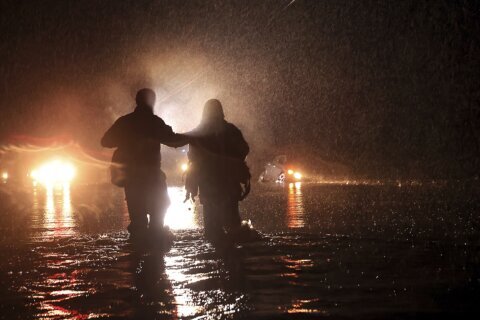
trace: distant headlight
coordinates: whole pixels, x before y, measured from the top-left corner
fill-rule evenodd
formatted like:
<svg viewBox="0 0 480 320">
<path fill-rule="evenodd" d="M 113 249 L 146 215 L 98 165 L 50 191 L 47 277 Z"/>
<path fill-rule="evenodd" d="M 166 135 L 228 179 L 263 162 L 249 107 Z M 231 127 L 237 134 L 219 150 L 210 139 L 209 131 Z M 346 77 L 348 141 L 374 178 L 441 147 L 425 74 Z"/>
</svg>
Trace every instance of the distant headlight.
<svg viewBox="0 0 480 320">
<path fill-rule="evenodd" d="M 293 175 L 296 180 L 300 180 L 302 178 L 302 174 L 298 172 L 295 172 Z"/>
<path fill-rule="evenodd" d="M 53 160 L 43 165 L 37 169 L 32 171 L 30 175 L 33 180 L 41 183 L 48 186 L 58 184 L 68 183 L 72 181 L 76 174 L 76 169 L 71 163 L 60 160 Z"/>
<path fill-rule="evenodd" d="M 188 170 L 189 166 L 187 163 L 183 163 L 181 166 L 181 170 L 182 172 L 186 172 Z"/>
</svg>

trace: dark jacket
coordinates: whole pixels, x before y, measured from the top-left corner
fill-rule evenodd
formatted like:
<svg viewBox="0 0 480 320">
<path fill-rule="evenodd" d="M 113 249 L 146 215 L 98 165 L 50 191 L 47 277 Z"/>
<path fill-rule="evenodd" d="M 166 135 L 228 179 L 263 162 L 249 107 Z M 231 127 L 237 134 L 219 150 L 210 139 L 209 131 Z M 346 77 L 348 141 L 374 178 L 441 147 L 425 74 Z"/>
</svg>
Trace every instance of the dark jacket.
<svg viewBox="0 0 480 320">
<path fill-rule="evenodd" d="M 215 132 L 210 131 L 206 128 L 200 127 L 188 134 L 194 137 L 188 156 L 191 163 L 191 167 L 187 175 L 186 187 L 190 196 L 196 196 L 199 188 L 201 198 L 210 197 L 221 197 L 230 196 L 235 198 L 239 198 L 241 194 L 241 184 L 247 184 L 250 178 L 250 174 L 245 162 L 245 159 L 249 152 L 249 147 L 240 130 L 234 125 L 225 121 L 222 130 Z"/>
<path fill-rule="evenodd" d="M 152 110 L 147 107 L 137 106 L 133 112 L 124 116 L 120 117 L 104 135 L 101 141 L 102 147 L 113 148 L 117 148 L 113 161 L 118 162 L 128 167 L 160 167 L 161 161 L 160 145 L 163 144 L 173 147 L 178 147 L 187 144 L 185 136 L 173 132 L 171 127 L 167 125 L 161 118 L 153 114 Z"/>
</svg>

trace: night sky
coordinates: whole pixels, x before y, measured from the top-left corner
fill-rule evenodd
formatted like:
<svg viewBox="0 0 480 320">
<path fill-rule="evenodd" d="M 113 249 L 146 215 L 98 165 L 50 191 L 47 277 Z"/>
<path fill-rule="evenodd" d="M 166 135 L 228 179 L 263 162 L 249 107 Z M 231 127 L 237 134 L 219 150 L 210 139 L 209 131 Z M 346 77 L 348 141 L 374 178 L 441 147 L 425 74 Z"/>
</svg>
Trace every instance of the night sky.
<svg viewBox="0 0 480 320">
<path fill-rule="evenodd" d="M 133 109 L 133 97 L 137 89 L 146 86 L 154 88 L 158 95 L 157 113 L 178 131 L 189 130 L 197 124 L 204 101 L 213 97 L 219 98 L 225 106 L 227 118 L 242 128 L 253 149 L 252 159 L 261 159 L 280 151 L 295 152 L 307 162 L 317 159 L 346 166 L 357 175 L 375 177 L 472 177 L 479 173 L 480 165 L 480 91 L 477 80 L 480 72 L 480 1 L 304 1 L 66 1 L 0 1 L 0 141 L 7 147 L 12 136 L 21 134 L 35 137 L 68 136 L 87 149 L 99 149 L 99 138 L 115 118 Z"/>
</svg>

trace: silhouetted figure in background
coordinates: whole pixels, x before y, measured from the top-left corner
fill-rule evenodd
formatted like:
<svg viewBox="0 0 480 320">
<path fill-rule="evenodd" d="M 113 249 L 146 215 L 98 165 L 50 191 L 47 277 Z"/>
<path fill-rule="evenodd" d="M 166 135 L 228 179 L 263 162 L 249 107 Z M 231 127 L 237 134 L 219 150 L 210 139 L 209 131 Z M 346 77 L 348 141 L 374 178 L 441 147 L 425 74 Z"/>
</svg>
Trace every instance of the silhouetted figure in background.
<svg viewBox="0 0 480 320">
<path fill-rule="evenodd" d="M 190 164 L 186 180 L 187 198 L 194 197 L 199 194 L 200 200 L 203 206 L 205 233 L 210 240 L 214 241 L 228 233 L 233 234 L 240 230 L 241 222 L 239 210 L 239 201 L 243 199 L 249 191 L 250 175 L 245 159 L 249 151 L 249 147 L 240 130 L 234 125 L 225 121 L 222 104 L 216 98 L 207 101 L 204 107 L 201 123 L 197 128 L 187 134 L 193 138 L 188 155 Z"/>
<path fill-rule="evenodd" d="M 154 232 L 163 231 L 165 213 L 170 203 L 167 191 L 166 177 L 161 168 L 160 144 L 176 147 L 188 144 L 185 136 L 173 132 L 171 127 L 166 125 L 164 121 L 152 112 L 156 97 L 154 91 L 150 89 L 140 89 L 136 96 L 136 107 L 133 112 L 119 118 L 105 134 L 101 141 L 102 146 L 110 148 L 117 148 L 112 159 L 112 183 L 124 187 L 131 224 L 127 227 L 133 239 L 144 236 L 147 231 Z M 150 224 L 148 224 L 147 213 L 150 217 Z"/>
</svg>

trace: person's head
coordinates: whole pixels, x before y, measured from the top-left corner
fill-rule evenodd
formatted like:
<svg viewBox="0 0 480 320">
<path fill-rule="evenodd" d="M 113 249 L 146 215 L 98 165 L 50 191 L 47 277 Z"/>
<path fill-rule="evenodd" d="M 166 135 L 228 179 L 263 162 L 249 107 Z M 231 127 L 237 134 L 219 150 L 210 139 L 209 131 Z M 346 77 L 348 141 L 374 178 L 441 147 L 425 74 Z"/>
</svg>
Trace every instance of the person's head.
<svg viewBox="0 0 480 320">
<path fill-rule="evenodd" d="M 145 107 L 149 107 L 151 110 L 154 107 L 156 98 L 155 92 L 152 89 L 148 88 L 143 88 L 138 91 L 136 95 L 135 99 L 137 106 Z"/>
<path fill-rule="evenodd" d="M 215 99 L 210 99 L 205 103 L 202 116 L 202 122 L 206 123 L 207 122 L 218 122 L 224 120 L 225 115 L 224 117 L 223 107 L 219 100 Z"/>
</svg>

